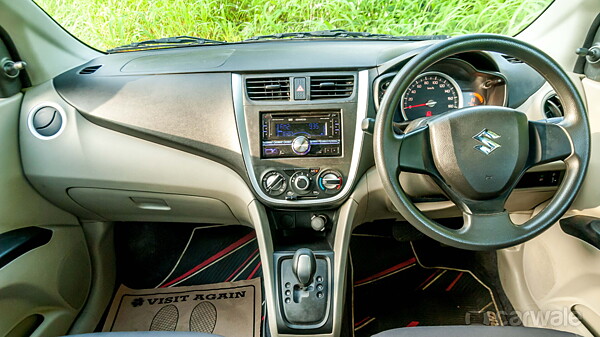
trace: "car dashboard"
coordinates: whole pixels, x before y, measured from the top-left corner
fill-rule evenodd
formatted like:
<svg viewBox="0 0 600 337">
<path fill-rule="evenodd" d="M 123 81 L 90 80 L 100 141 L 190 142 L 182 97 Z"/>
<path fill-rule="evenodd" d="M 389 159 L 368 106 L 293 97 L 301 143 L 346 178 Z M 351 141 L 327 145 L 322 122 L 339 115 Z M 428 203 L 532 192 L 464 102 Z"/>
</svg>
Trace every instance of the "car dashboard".
<svg viewBox="0 0 600 337">
<path fill-rule="evenodd" d="M 242 222 L 247 215 L 246 205 L 254 199 L 275 210 L 335 209 L 350 197 L 373 170 L 372 136 L 362 130 L 363 119 L 376 117 L 387 87 L 398 71 L 415 55 L 434 41 L 380 41 L 339 39 L 269 41 L 111 54 L 99 57 L 58 76 L 52 81 L 29 92 L 23 105 L 21 129 L 21 149 L 25 174 L 40 193 L 64 208 L 85 219 L 198 221 L 209 222 Z M 528 66 L 505 55 L 483 52 L 471 52 L 442 60 L 415 79 L 398 104 L 395 120 L 401 129 L 421 119 L 468 106 L 487 104 L 519 108 L 543 86 L 544 80 Z M 548 198 L 560 179 L 561 169 L 553 169 L 534 174 L 523 185 L 542 193 L 522 206 L 530 207 Z M 401 179 L 416 200 L 448 202 L 444 195 L 419 175 L 408 175 Z M 49 125 L 44 114 L 58 116 Z M 545 117 L 535 108 L 534 118 Z M 388 207 L 384 216 L 394 212 Z"/>
</svg>

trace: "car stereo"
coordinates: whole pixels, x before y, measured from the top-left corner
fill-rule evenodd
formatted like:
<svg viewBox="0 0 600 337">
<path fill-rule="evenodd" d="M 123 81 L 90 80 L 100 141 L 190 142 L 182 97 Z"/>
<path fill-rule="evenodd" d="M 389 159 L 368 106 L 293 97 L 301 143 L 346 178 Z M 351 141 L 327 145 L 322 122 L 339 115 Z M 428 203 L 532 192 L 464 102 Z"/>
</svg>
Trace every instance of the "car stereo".
<svg viewBox="0 0 600 337">
<path fill-rule="evenodd" d="M 262 121 L 261 154 L 262 158 L 306 157 L 319 157 L 340 156 L 342 152 L 340 111 L 333 112 L 313 112 L 275 113 L 271 112 L 261 114 Z"/>
</svg>

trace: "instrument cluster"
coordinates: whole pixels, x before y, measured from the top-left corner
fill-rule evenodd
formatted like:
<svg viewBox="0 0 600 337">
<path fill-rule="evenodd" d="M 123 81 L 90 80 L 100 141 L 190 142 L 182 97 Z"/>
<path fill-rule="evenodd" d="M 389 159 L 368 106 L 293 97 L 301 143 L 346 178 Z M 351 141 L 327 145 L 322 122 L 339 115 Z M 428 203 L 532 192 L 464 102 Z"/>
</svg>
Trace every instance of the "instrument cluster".
<svg viewBox="0 0 600 337">
<path fill-rule="evenodd" d="M 434 65 L 418 76 L 414 80 L 403 94 L 397 108 L 396 114 L 394 118 L 394 122 L 404 122 L 437 115 L 453 110 L 471 106 L 488 105 L 506 106 L 506 80 L 503 75 L 497 72 L 483 71 L 477 69 L 469 63 L 460 59 L 451 58 L 442 61 Z M 379 105 L 396 73 L 389 73 L 381 76 L 375 80 L 375 104 L 378 110 Z"/>
</svg>

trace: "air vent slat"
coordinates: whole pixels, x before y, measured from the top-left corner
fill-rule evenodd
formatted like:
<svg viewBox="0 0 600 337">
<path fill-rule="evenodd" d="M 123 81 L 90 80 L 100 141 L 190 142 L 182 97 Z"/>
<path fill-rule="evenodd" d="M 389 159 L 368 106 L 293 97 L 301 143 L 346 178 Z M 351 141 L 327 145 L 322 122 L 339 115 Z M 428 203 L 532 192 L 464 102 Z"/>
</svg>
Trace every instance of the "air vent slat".
<svg viewBox="0 0 600 337">
<path fill-rule="evenodd" d="M 310 95 L 311 99 L 324 99 L 333 98 L 338 99 L 351 97 L 354 90 L 354 76 L 348 75 L 341 76 L 315 76 L 310 78 Z"/>
<path fill-rule="evenodd" d="M 313 94 L 315 92 L 350 92 L 351 94 L 352 90 L 350 89 L 312 89 Z"/>
<path fill-rule="evenodd" d="M 246 79 L 246 90 L 248 95 L 251 100 L 290 100 L 290 79 L 287 77 L 274 77 L 272 78 L 250 78 Z"/>
<path fill-rule="evenodd" d="M 323 82 L 312 84 L 310 85 L 316 87 L 321 87 L 326 86 L 324 87 L 331 86 L 339 86 L 344 85 L 349 86 L 353 86 L 353 83 L 345 83 L 337 81 L 321 81 Z"/>
<path fill-rule="evenodd" d="M 524 62 L 515 57 L 508 55 L 502 55 L 502 57 L 506 59 L 509 63 L 518 64 L 520 64 Z"/>
<path fill-rule="evenodd" d="M 97 66 L 92 66 L 86 67 L 81 70 L 80 70 L 79 74 L 86 75 L 90 75 L 94 73 L 103 66 L 101 65 L 95 65 Z"/>
<path fill-rule="evenodd" d="M 551 93 L 545 100 L 543 104 L 543 111 L 544 115 L 548 118 L 563 117 L 564 115 L 564 109 L 561 102 L 559 97 L 555 93 Z"/>
</svg>

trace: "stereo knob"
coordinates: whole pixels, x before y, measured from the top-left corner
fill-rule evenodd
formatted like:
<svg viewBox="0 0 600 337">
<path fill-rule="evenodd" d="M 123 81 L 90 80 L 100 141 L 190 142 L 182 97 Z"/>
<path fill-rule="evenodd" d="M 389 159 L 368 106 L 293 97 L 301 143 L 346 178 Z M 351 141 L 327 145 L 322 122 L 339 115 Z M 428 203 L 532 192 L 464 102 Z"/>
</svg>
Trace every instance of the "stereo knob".
<svg viewBox="0 0 600 337">
<path fill-rule="evenodd" d="M 311 148 L 309 139 L 307 137 L 303 136 L 298 136 L 293 140 L 291 145 L 292 149 L 293 152 L 299 155 L 305 155 L 309 153 Z"/>
<path fill-rule="evenodd" d="M 277 196 L 283 193 L 286 189 L 287 185 L 285 177 L 281 173 L 273 171 L 265 175 L 263 179 L 263 187 L 268 194 L 273 196 Z"/>
<path fill-rule="evenodd" d="M 336 191 L 340 189 L 342 185 L 343 181 L 342 177 L 341 176 L 338 172 L 332 171 L 327 171 L 320 177 L 319 182 L 321 188 L 327 191 Z"/>
</svg>

